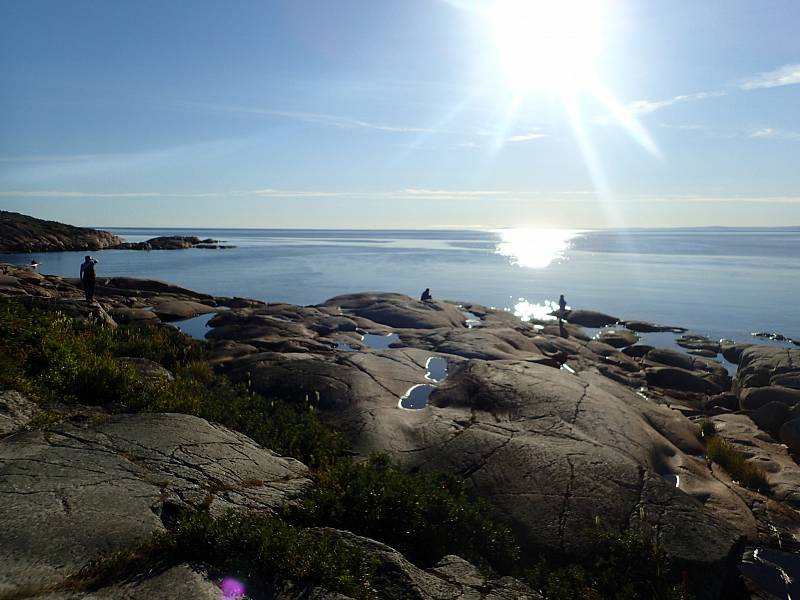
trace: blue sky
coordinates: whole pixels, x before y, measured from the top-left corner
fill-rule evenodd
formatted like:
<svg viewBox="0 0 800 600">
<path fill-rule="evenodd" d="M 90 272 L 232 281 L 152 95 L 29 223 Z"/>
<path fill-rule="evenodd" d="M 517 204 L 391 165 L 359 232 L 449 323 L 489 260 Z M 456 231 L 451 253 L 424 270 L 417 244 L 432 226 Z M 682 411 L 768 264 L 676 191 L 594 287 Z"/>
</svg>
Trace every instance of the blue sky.
<svg viewBox="0 0 800 600">
<path fill-rule="evenodd" d="M 605 0 L 590 19 L 552 14 L 544 0 L 527 0 L 542 9 L 520 18 L 522 37 L 513 68 L 524 66 L 525 86 L 515 80 L 498 47 L 508 36 L 492 19 L 496 5 L 520 0 L 155 1 L 9 0 L 0 7 L 0 208 L 82 225 L 111 226 L 324 227 L 573 227 L 731 225 L 799 225 L 800 217 L 800 5 L 794 0 L 673 0 L 669 2 Z M 597 34 L 596 47 L 582 49 L 584 32 L 575 23 Z M 595 0 L 572 0 L 575 11 L 595 6 Z M 575 47 L 592 55 L 571 56 Z"/>
</svg>

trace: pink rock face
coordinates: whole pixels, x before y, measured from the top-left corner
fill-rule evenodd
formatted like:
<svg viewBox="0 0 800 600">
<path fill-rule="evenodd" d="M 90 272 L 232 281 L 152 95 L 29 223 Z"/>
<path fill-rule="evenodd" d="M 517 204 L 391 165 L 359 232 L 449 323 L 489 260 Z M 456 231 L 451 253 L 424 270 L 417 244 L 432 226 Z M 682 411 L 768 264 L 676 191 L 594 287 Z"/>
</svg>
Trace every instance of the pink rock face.
<svg viewBox="0 0 800 600">
<path fill-rule="evenodd" d="M 245 587 L 243 583 L 231 577 L 225 577 L 220 584 L 221 598 L 224 600 L 232 599 L 233 600 L 241 598 L 245 595 Z"/>
</svg>

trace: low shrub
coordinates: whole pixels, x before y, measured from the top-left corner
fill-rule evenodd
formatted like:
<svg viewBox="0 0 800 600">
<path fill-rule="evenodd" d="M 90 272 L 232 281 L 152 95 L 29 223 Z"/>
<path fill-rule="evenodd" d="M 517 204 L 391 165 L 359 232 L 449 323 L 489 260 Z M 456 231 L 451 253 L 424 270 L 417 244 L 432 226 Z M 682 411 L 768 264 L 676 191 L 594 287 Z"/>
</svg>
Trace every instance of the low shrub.
<svg viewBox="0 0 800 600">
<path fill-rule="evenodd" d="M 570 564 L 553 566 L 543 559 L 523 573 L 522 578 L 544 596 L 545 600 L 690 600 L 690 594 L 673 583 L 669 571 L 669 562 L 657 539 L 655 531 L 645 525 L 620 531 L 597 527 L 589 533 L 590 544 L 585 558 Z"/>
<path fill-rule="evenodd" d="M 184 513 L 165 531 L 156 533 L 136 549 L 119 551 L 91 562 L 49 591 L 82 591 L 93 590 L 147 572 L 185 562 L 204 563 L 214 572 L 241 579 L 250 594 L 285 579 L 301 585 L 316 585 L 361 600 L 378 598 L 371 584 L 376 565 L 364 552 L 345 543 L 333 533 L 295 526 L 277 516 L 267 513 L 246 513 L 229 511 L 213 517 L 206 511 Z"/>
<path fill-rule="evenodd" d="M 760 491 L 767 491 L 769 487 L 765 473 L 758 465 L 748 461 L 745 454 L 736 449 L 731 443 L 721 437 L 717 436 L 710 439 L 706 446 L 706 452 L 708 459 L 718 464 L 743 486 Z"/>
<path fill-rule="evenodd" d="M 519 557 L 519 550 L 510 529 L 493 519 L 489 505 L 481 500 L 474 499 L 467 492 L 463 480 L 443 473 L 406 473 L 391 465 L 385 456 L 375 454 L 365 463 L 343 461 L 317 474 L 317 484 L 306 500 L 302 517 L 310 524 L 332 526 L 379 540 L 397 549 L 413 562 L 422 567 L 432 566 L 446 554 L 457 554 L 479 565 L 489 566 L 502 573 L 509 573 Z"/>
</svg>

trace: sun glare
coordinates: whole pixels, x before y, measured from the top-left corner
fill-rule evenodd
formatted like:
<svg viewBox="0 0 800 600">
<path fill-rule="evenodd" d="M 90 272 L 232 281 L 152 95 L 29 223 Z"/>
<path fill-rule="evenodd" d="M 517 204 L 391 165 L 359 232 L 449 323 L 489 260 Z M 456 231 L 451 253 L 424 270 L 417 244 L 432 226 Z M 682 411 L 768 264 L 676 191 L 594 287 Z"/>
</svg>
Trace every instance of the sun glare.
<svg viewBox="0 0 800 600">
<path fill-rule="evenodd" d="M 600 50 L 602 39 L 603 9 L 601 0 L 497 0 L 488 10 L 487 18 L 491 25 L 499 61 L 511 86 L 521 94 L 535 88 L 549 89 L 556 92 L 573 90 L 588 85 L 594 77 L 595 60 Z"/>
</svg>

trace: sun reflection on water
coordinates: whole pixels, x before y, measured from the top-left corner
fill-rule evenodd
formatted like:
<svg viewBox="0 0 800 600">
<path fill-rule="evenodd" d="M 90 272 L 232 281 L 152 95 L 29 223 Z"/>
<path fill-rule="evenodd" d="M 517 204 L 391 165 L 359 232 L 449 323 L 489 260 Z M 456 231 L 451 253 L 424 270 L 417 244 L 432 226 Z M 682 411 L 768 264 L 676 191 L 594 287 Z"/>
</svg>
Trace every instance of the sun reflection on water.
<svg viewBox="0 0 800 600">
<path fill-rule="evenodd" d="M 513 313 L 523 321 L 537 320 L 544 321 L 556 320 L 556 316 L 550 314 L 560 308 L 556 301 L 546 300 L 539 304 L 530 302 L 523 298 L 519 298 L 519 301 L 514 306 Z"/>
<path fill-rule="evenodd" d="M 555 229 L 504 229 L 495 231 L 501 238 L 495 248 L 495 253 L 508 257 L 509 263 L 523 267 L 541 269 L 548 267 L 554 261 L 564 259 L 567 251 L 571 246 L 571 241 L 580 234 L 581 230 Z"/>
</svg>

